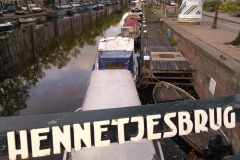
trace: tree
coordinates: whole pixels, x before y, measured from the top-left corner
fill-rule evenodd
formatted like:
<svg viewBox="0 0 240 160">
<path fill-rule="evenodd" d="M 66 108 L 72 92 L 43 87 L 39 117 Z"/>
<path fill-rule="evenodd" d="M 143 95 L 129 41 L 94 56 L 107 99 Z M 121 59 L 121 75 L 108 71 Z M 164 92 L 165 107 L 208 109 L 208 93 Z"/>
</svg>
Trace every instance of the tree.
<svg viewBox="0 0 240 160">
<path fill-rule="evenodd" d="M 231 45 L 237 46 L 235 45 L 240 45 L 240 29 L 239 32 L 235 40 L 234 39 L 231 43 Z"/>
<path fill-rule="evenodd" d="M 218 14 L 220 2 L 220 0 L 218 0 L 217 4 L 216 9 L 214 20 L 212 25 L 212 29 L 217 29 L 217 24 Z"/>
<path fill-rule="evenodd" d="M 27 8 L 28 13 L 30 13 L 30 9 L 28 4 L 27 1 L 28 0 L 24 0 L 25 3 Z"/>
</svg>

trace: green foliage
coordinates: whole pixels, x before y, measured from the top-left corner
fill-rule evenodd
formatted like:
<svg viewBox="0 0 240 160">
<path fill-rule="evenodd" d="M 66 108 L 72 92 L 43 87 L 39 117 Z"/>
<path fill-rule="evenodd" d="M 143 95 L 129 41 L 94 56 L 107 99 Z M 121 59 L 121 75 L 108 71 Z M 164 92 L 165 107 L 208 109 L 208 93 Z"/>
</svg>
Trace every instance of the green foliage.
<svg viewBox="0 0 240 160">
<path fill-rule="evenodd" d="M 170 45 L 174 46 L 177 45 L 177 42 L 172 39 L 170 41 Z"/>
<path fill-rule="evenodd" d="M 145 5 L 146 10 L 148 8 L 152 8 L 153 5 L 151 4 L 153 3 L 147 2 Z"/>
<path fill-rule="evenodd" d="M 234 2 L 236 3 L 230 2 L 228 3 L 224 3 L 220 4 L 219 9 L 226 12 L 231 12 L 240 11 L 240 2 Z"/>
<path fill-rule="evenodd" d="M 223 11 L 224 12 L 231 12 L 240 11 L 240 1 L 236 1 L 238 2 L 234 2 L 222 3 L 220 1 L 219 9 Z M 203 9 L 207 10 L 208 9 L 211 7 L 216 8 L 218 3 L 218 1 L 214 1 L 212 2 L 204 2 Z"/>
<path fill-rule="evenodd" d="M 211 7 L 215 8 L 216 5 L 217 7 L 217 1 L 207 2 L 209 1 L 205 2 L 204 3 L 203 8 L 206 9 L 210 8 Z"/>
<path fill-rule="evenodd" d="M 10 3 L 7 3 L 3 6 L 15 6 L 11 1 Z"/>
<path fill-rule="evenodd" d="M 54 1 L 50 0 L 45 0 L 43 1 L 45 5 L 48 5 L 52 3 Z"/>
</svg>

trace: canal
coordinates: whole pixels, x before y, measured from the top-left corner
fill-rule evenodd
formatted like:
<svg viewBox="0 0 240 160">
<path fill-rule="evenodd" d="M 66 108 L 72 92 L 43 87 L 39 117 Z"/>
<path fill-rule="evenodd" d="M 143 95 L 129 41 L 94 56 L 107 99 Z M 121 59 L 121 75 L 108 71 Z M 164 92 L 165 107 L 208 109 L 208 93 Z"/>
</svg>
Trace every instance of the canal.
<svg viewBox="0 0 240 160">
<path fill-rule="evenodd" d="M 2 62 L 8 65 L 8 69 L 2 68 L 1 70 L 0 87 L 0 98 L 1 116 L 18 116 L 44 114 L 67 112 L 72 112 L 81 107 L 89 78 L 91 74 L 92 68 L 96 57 L 98 42 L 101 36 L 114 36 L 120 33 L 121 27 L 123 23 L 123 17 L 127 15 L 127 10 L 113 14 L 106 17 L 102 18 L 81 33 L 73 36 L 71 35 L 65 35 L 59 39 L 53 38 L 52 42 L 40 49 L 35 46 L 35 50 L 22 49 L 19 53 L 11 53 L 12 43 L 7 46 L 2 46 L 6 59 Z M 44 26 L 44 29 L 48 31 L 47 27 L 51 27 L 52 24 L 57 22 L 48 22 L 48 24 Z M 16 29 L 18 33 L 14 34 L 21 34 L 27 30 L 20 29 Z M 28 36 L 31 36 L 31 26 L 28 26 L 27 31 Z M 12 55 L 17 57 L 8 57 Z"/>
<path fill-rule="evenodd" d="M 26 28 L 15 28 L 14 35 L 23 35 L 29 37 L 35 36 L 31 42 L 24 38 L 20 41 L 12 39 L 12 43 L 4 43 L 5 45 L 1 46 L 0 50 L 4 52 L 1 56 L 1 62 L 7 66 L 0 68 L 0 110 L 1 116 L 20 116 L 46 114 L 68 112 L 73 112 L 81 107 L 87 87 L 88 82 L 96 56 L 99 39 L 103 36 L 115 36 L 119 34 L 125 18 L 130 10 L 124 8 L 121 12 L 113 13 L 94 22 L 82 32 L 78 34 L 74 34 L 70 33 L 64 36 L 52 38 L 50 42 L 45 42 L 41 37 L 46 33 L 52 34 L 52 26 L 58 23 L 57 27 L 61 27 L 64 23 L 54 21 L 46 23 L 41 30 L 40 34 L 34 35 L 32 32 L 35 28 L 31 25 Z M 187 153 L 192 149 L 178 137 L 161 140 L 162 148 L 165 159 L 176 159 L 181 158 L 183 159 L 187 157 Z M 152 103 L 151 97 L 146 99 L 146 94 L 151 96 L 151 89 L 141 91 L 139 89 L 140 98 L 144 99 L 144 104 Z M 62 159 L 63 154 L 49 156 L 39 159 Z M 6 42 L 8 37 L 1 38 L 1 42 Z M 6 156 L 0 158 L 4 160 L 9 158 Z M 41 41 L 42 46 L 35 44 Z M 22 49 L 22 45 L 27 47 Z M 14 51 L 19 50 L 19 52 Z"/>
</svg>

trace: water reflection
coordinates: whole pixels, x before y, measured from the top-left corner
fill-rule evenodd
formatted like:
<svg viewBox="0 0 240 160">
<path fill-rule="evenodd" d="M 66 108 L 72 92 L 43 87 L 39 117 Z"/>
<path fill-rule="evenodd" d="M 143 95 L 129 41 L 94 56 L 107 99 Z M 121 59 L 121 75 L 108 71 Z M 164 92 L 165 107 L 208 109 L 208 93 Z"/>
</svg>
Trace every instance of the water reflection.
<svg viewBox="0 0 240 160">
<path fill-rule="evenodd" d="M 119 27 L 119 23 L 124 13 L 128 12 L 128 8 L 124 10 L 99 19 L 96 23 L 89 26 L 87 30 L 79 34 L 69 35 L 65 35 L 61 37 L 56 36 L 47 41 L 42 40 L 38 37 L 45 37 L 42 35 L 46 29 L 49 33 L 56 34 L 48 31 L 52 29 L 55 22 L 49 22 L 49 24 L 38 30 L 42 31 L 33 34 L 34 27 L 32 26 L 24 27 L 24 31 L 20 29 L 15 31 L 14 35 L 23 35 L 22 40 L 18 43 L 6 45 L 6 43 L 0 47 L 1 54 L 0 57 L 1 66 L 0 71 L 0 116 L 6 116 L 27 115 L 66 112 L 71 112 L 80 107 L 86 90 L 87 82 L 91 73 L 92 65 L 95 59 L 97 48 L 97 44 L 101 36 L 112 31 L 107 29 L 110 27 L 114 30 Z M 30 42 L 26 37 L 32 37 L 33 41 Z M 8 37 L 1 42 L 7 42 Z M 41 40 L 41 45 L 36 43 Z M 12 36 L 11 41 L 15 42 Z M 20 48 L 25 45 L 24 49 Z"/>
</svg>

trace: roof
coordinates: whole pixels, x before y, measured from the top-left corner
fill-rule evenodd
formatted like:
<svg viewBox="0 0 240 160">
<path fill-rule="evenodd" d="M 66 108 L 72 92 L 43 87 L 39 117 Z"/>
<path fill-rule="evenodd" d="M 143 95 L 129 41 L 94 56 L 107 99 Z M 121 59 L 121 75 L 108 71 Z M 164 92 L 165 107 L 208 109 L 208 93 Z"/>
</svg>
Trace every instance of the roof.
<svg viewBox="0 0 240 160">
<path fill-rule="evenodd" d="M 92 110 L 103 109 L 114 108 L 141 105 L 133 78 L 131 72 L 128 70 L 115 69 L 113 70 L 94 70 L 92 73 L 87 91 L 85 95 L 85 97 L 82 108 L 84 110 Z"/>
<path fill-rule="evenodd" d="M 85 97 L 84 102 L 82 107 L 83 111 L 90 110 L 104 109 L 121 107 L 134 106 L 140 105 L 141 103 L 139 99 L 135 84 L 132 77 L 131 72 L 127 70 L 121 70 L 116 69 L 114 70 L 96 70 L 92 71 L 92 74 L 90 79 L 89 84 Z M 138 160 L 152 160 L 156 152 L 154 147 L 153 142 L 146 139 L 143 139 L 137 142 L 128 141 L 122 144 L 114 143 L 110 143 L 110 145 L 106 147 L 102 147 L 82 148 L 81 150 L 77 151 L 72 150 L 71 155 L 72 160 L 77 160 L 81 159 L 88 160 L 121 160 L 125 159 Z"/>
<path fill-rule="evenodd" d="M 103 37 L 105 38 L 101 38 L 99 43 L 98 50 L 99 51 L 103 51 L 118 50 L 133 51 L 134 49 L 134 40 L 133 38 L 125 37 Z"/>
<path fill-rule="evenodd" d="M 93 147 L 91 149 L 87 148 L 83 148 L 82 150 L 76 152 L 72 151 L 72 160 L 77 160 L 81 159 L 86 160 L 151 160 L 153 159 L 153 155 L 156 153 L 152 142 L 145 139 L 141 139 L 143 140 L 136 142 L 127 141 L 123 144 L 111 143 L 110 146 L 106 147 L 97 148 Z"/>
<path fill-rule="evenodd" d="M 135 26 L 140 27 L 141 26 L 139 22 L 137 20 L 133 19 L 128 19 L 128 21 L 127 19 L 123 25 L 124 27 L 131 26 Z"/>
<path fill-rule="evenodd" d="M 102 58 L 131 58 L 132 54 L 132 52 L 130 51 L 100 51 L 99 53 L 99 57 Z"/>
<path fill-rule="evenodd" d="M 132 19 L 141 20 L 141 17 L 137 14 L 129 14 L 125 19 L 125 20 Z"/>
</svg>

